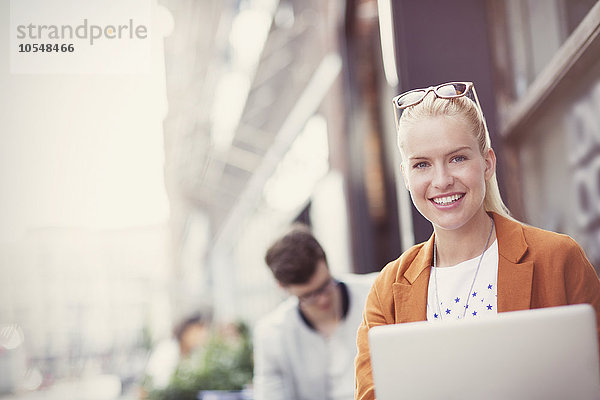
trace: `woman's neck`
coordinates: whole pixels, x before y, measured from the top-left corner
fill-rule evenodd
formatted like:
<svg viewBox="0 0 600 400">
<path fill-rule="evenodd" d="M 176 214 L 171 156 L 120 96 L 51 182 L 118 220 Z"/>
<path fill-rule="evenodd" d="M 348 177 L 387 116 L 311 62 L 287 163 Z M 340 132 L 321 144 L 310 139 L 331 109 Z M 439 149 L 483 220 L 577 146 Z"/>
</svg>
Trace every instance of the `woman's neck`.
<svg viewBox="0 0 600 400">
<path fill-rule="evenodd" d="M 495 229 L 491 234 L 489 241 L 487 241 L 492 227 L 492 219 L 485 211 L 472 218 L 468 225 L 454 230 L 445 230 L 435 227 L 435 241 L 437 257 L 437 267 L 443 267 L 452 266 L 464 261 L 474 258 L 482 254 L 486 245 L 486 240 L 488 247 L 495 241 Z"/>
</svg>

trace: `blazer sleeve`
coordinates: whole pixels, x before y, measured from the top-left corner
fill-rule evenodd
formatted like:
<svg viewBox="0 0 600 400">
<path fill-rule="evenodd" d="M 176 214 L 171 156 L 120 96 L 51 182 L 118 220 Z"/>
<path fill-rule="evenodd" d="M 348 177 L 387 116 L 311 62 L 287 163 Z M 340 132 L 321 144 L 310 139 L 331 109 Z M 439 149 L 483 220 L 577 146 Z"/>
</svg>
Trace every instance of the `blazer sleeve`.
<svg viewBox="0 0 600 400">
<path fill-rule="evenodd" d="M 368 332 L 370 328 L 380 325 L 391 324 L 389 313 L 385 312 L 385 307 L 382 303 L 383 300 L 380 296 L 381 291 L 391 291 L 391 286 L 386 288 L 384 281 L 380 275 L 371 288 L 367 298 L 362 320 L 357 332 L 357 355 L 355 359 L 355 399 L 362 400 L 370 400 L 375 399 L 374 387 L 368 339 Z"/>
<path fill-rule="evenodd" d="M 254 387 L 254 395 L 256 400 L 284 400 L 291 398 L 286 389 L 284 373 L 281 367 L 281 350 L 277 345 L 278 342 L 273 334 L 273 327 L 265 326 L 259 324 L 255 332 L 254 339 L 254 360 L 255 370 L 253 383 Z"/>
<path fill-rule="evenodd" d="M 567 299 L 568 304 L 588 303 L 592 305 L 595 311 L 599 342 L 600 342 L 600 281 L 594 268 L 585 255 L 583 250 L 573 239 L 569 238 L 571 242 L 564 271 L 564 277 Z"/>
</svg>

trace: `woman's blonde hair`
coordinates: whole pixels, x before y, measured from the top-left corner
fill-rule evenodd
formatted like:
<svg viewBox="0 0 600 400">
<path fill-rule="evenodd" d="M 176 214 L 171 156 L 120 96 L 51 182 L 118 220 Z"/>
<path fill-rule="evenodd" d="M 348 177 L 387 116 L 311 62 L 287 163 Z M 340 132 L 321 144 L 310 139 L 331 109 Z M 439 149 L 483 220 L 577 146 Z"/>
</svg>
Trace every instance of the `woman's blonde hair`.
<svg viewBox="0 0 600 400">
<path fill-rule="evenodd" d="M 466 97 L 462 97 L 450 99 L 443 99 L 439 98 L 431 91 L 420 103 L 404 109 L 399 121 L 397 135 L 398 145 L 404 162 L 405 157 L 403 151 L 403 133 L 407 131 L 409 127 L 416 125 L 421 119 L 441 116 L 462 118 L 465 123 L 472 128 L 472 132 L 477 141 L 480 152 L 483 156 L 491 147 L 491 140 L 483 114 L 475 102 Z M 500 193 L 495 170 L 493 174 L 486 182 L 486 190 L 484 200 L 484 210 L 494 212 L 509 218 L 512 218 L 508 209 L 503 201 Z"/>
</svg>

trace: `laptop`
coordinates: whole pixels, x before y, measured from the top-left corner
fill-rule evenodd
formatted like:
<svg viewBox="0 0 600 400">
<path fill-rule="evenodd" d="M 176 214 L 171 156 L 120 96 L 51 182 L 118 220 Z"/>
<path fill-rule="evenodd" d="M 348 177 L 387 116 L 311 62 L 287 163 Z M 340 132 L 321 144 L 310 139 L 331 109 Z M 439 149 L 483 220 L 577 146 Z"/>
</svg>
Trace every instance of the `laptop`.
<svg viewBox="0 0 600 400">
<path fill-rule="evenodd" d="M 374 327 L 369 330 L 369 339 L 376 400 L 420 399 L 600 399 L 600 374 L 596 320 L 593 308 L 586 304 L 502 313 L 477 320 L 408 323 Z"/>
</svg>

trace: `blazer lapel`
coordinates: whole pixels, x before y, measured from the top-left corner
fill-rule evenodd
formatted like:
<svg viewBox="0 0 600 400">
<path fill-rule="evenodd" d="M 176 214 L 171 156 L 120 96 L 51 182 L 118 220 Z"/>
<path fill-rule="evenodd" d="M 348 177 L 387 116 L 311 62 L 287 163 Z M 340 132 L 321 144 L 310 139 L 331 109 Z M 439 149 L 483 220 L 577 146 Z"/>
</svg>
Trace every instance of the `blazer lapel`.
<svg viewBox="0 0 600 400">
<path fill-rule="evenodd" d="M 434 236 L 432 235 L 419 251 L 409 266 L 400 280 L 392 284 L 395 312 L 394 318 L 396 323 L 423 321 L 427 319 L 427 297 L 432 258 L 433 244 L 433 240 Z"/>
<path fill-rule="evenodd" d="M 520 262 L 527 251 L 528 247 L 520 224 L 493 213 L 497 233 L 499 254 L 497 300 L 498 312 L 503 312 L 530 309 L 531 295 L 533 279 L 533 262 Z"/>
</svg>

